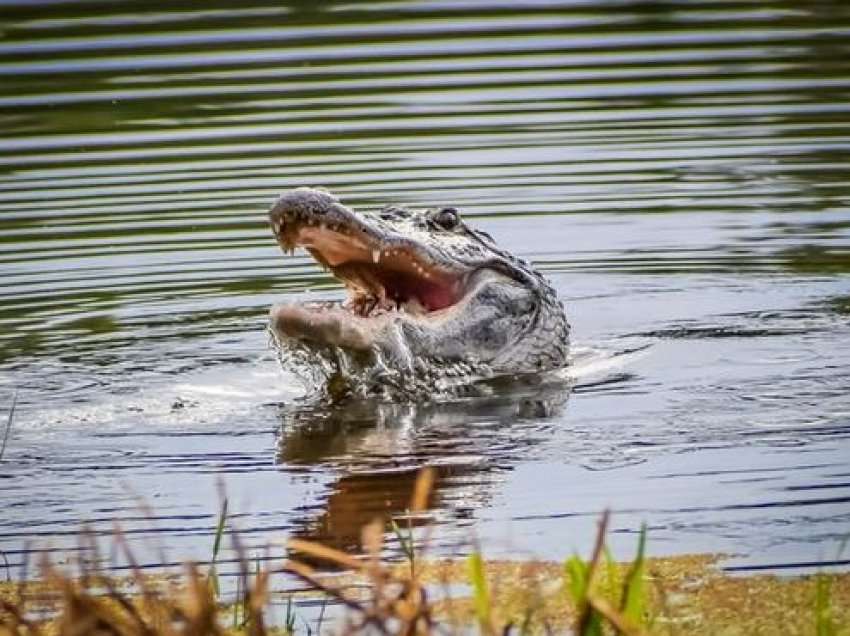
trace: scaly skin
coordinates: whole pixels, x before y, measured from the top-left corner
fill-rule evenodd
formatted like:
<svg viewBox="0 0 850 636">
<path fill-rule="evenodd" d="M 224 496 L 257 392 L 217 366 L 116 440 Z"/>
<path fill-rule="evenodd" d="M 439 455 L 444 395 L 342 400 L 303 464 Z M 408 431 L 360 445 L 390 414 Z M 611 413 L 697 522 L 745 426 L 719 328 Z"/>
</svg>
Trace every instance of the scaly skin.
<svg viewBox="0 0 850 636">
<path fill-rule="evenodd" d="M 328 369 L 380 382 L 389 378 L 395 385 L 424 387 L 452 377 L 470 378 L 544 371 L 566 366 L 569 346 L 569 326 L 561 303 L 550 284 L 528 264 L 498 247 L 490 236 L 466 225 L 453 208 L 414 211 L 392 206 L 373 214 L 352 211 L 323 189 L 300 188 L 283 194 L 269 211 L 273 232 L 286 252 L 301 245 L 346 284 L 351 295 L 347 303 L 278 304 L 271 309 L 270 329 L 281 351 L 295 351 Z"/>
</svg>

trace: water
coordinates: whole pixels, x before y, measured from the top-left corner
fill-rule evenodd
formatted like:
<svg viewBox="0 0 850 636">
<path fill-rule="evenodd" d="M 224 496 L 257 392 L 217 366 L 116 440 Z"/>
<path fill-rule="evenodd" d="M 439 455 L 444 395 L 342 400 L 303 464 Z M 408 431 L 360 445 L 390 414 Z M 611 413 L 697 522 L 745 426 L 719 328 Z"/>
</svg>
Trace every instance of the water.
<svg viewBox="0 0 850 636">
<path fill-rule="evenodd" d="M 850 529 L 850 12 L 847 3 L 733 2 L 535 2 L 519 13 L 508 3 L 389 2 L 192 5 L 127 1 L 119 4 L 2 2 L 0 64 L 0 404 L 7 409 L 16 390 L 19 403 L 0 472 L 0 548 L 15 575 L 45 552 L 60 560 L 82 547 L 80 525 L 103 537 L 118 520 L 145 566 L 209 557 L 222 482 L 248 549 L 276 557 L 287 535 L 356 548 L 359 526 L 377 514 L 403 514 L 417 467 L 435 464 L 440 476 L 433 502 L 436 552 L 463 552 L 474 532 L 491 556 L 562 558 L 574 549 L 588 551 L 599 511 L 611 507 L 615 553 L 630 555 L 640 523 L 647 522 L 652 553 L 727 552 L 727 567 L 797 572 L 818 563 L 848 564 L 837 548 Z M 282 258 L 263 217 L 278 192 L 299 185 L 325 185 L 353 207 L 455 205 L 468 220 L 547 273 L 568 308 L 574 335 L 574 365 L 566 375 L 520 386 L 495 382 L 489 396 L 420 404 L 359 403 L 346 410 L 306 403 L 296 375 L 279 368 L 264 329 L 268 307 L 283 297 L 339 298 L 342 290 L 305 255 Z"/>
</svg>

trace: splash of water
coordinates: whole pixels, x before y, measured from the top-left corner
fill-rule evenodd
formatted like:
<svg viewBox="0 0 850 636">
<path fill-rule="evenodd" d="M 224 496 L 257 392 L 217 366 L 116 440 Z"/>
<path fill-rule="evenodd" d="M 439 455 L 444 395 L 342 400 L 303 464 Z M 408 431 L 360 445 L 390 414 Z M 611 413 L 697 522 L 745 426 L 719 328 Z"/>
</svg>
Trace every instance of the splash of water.
<svg viewBox="0 0 850 636">
<path fill-rule="evenodd" d="M 365 352 L 352 351 L 329 345 L 306 344 L 295 339 L 278 338 L 272 333 L 272 342 L 282 366 L 296 377 L 309 397 L 325 397 L 335 401 L 347 398 L 417 399 L 456 395 L 466 387 L 494 375 L 486 365 L 474 365 L 458 361 L 453 362 L 413 356 L 401 337 L 390 350 L 375 347 Z"/>
</svg>

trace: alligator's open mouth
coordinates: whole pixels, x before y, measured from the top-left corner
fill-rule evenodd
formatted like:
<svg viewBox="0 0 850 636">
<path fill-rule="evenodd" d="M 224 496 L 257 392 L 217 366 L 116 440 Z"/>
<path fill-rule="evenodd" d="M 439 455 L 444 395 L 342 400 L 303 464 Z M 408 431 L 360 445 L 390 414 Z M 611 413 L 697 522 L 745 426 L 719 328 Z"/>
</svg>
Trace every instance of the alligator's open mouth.
<svg viewBox="0 0 850 636">
<path fill-rule="evenodd" d="M 465 276 L 447 271 L 427 262 L 410 247 L 386 245 L 358 231 L 348 231 L 341 228 L 332 229 L 308 222 L 286 228 L 286 237 L 281 243 L 291 248 L 302 246 L 320 263 L 344 283 L 349 293 L 349 298 L 344 306 L 355 314 L 365 317 L 396 310 L 417 314 L 439 311 L 455 304 L 462 297 Z"/>
</svg>

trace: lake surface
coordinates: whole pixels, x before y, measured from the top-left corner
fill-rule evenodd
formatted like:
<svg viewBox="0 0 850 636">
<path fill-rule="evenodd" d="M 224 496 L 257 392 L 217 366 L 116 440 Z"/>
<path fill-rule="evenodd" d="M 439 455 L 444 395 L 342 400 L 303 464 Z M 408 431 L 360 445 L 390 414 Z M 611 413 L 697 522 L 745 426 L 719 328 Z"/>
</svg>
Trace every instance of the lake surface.
<svg viewBox="0 0 850 636">
<path fill-rule="evenodd" d="M 728 567 L 798 572 L 817 564 L 848 565 L 838 546 L 850 531 L 850 4 L 843 2 L 529 2 L 521 13 L 505 2 L 244 3 L 230 2 L 2 2 L 0 49 L 0 422 L 17 392 L 17 408 L 0 470 L 0 548 L 14 576 L 46 551 L 58 559 L 83 548 L 81 525 L 105 538 L 119 522 L 145 566 L 209 558 L 222 484 L 247 550 L 275 556 L 286 536 L 309 537 L 356 549 L 359 526 L 377 515 L 403 515 L 417 468 L 438 466 L 433 551 L 464 552 L 477 535 L 489 556 L 560 558 L 590 548 L 599 511 L 612 508 L 612 546 L 619 556 L 631 555 L 641 523 L 648 523 L 651 554 L 726 551 Z M 284 258 L 266 225 L 265 212 L 279 192 L 298 185 L 327 186 L 352 207 L 455 205 L 475 225 L 548 274 L 568 309 L 574 337 L 574 364 L 563 378 L 534 386 L 496 385 L 490 396 L 428 403 L 358 404 L 342 409 L 300 401 L 305 389 L 290 370 L 280 368 L 265 331 L 268 307 L 286 297 L 339 298 L 343 290 L 303 253 Z"/>
</svg>

